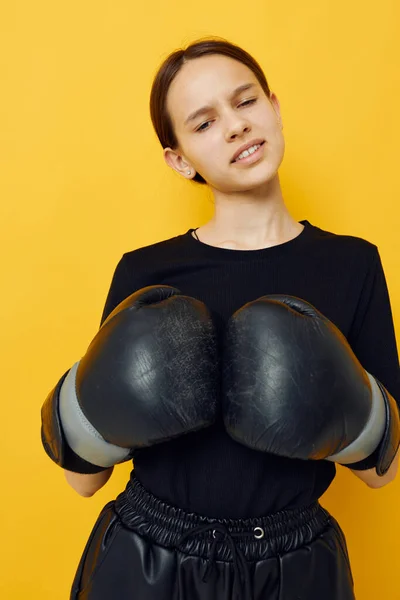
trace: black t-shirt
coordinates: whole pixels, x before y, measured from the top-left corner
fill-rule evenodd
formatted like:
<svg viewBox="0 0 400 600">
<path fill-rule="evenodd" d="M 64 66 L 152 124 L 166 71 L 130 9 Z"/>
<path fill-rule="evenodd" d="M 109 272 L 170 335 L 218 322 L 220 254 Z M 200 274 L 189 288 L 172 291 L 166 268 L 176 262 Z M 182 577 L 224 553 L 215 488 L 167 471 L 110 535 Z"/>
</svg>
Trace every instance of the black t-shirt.
<svg viewBox="0 0 400 600">
<path fill-rule="evenodd" d="M 396 400 L 400 401 L 400 369 L 388 290 L 377 246 L 361 238 L 324 231 L 303 219 L 304 229 L 297 237 L 281 244 L 258 250 L 232 250 L 211 246 L 193 238 L 191 228 L 186 233 L 125 253 L 116 267 L 102 316 L 101 323 L 120 302 L 137 290 L 150 285 L 164 284 L 176 287 L 184 294 L 201 300 L 220 317 L 222 325 L 241 306 L 264 295 L 277 293 L 296 296 L 311 303 L 341 330 L 364 368 L 382 382 Z M 291 459 L 250 449 L 232 440 L 224 430 L 222 421 L 209 428 L 135 452 L 134 466 L 137 477 L 147 489 L 161 499 L 186 510 L 217 518 L 250 518 L 288 508 L 306 505 L 323 495 L 335 476 L 336 468 L 333 462 Z M 364 469 L 373 466 L 375 454 L 352 467 Z"/>
</svg>

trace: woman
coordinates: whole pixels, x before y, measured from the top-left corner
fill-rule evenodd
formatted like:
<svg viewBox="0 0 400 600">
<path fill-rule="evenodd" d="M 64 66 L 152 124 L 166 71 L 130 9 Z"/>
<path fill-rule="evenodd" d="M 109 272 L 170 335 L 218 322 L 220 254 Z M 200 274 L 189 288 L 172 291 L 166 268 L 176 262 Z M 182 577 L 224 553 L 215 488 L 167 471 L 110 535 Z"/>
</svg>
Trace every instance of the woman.
<svg viewBox="0 0 400 600">
<path fill-rule="evenodd" d="M 400 399 L 399 363 L 388 291 L 377 246 L 360 238 L 328 232 L 304 220 L 297 223 L 284 204 L 278 173 L 285 147 L 278 99 L 271 92 L 261 68 L 247 52 L 224 40 L 209 38 L 170 55 L 159 68 L 151 93 L 151 117 L 168 165 L 181 176 L 209 186 L 215 201 L 213 217 L 205 225 L 164 241 L 124 254 L 116 268 L 100 324 L 131 295 L 150 286 L 170 286 L 198 302 L 212 314 L 219 341 L 234 315 L 248 304 L 268 295 L 281 294 L 311 304 L 344 335 L 363 368 L 377 378 L 392 397 Z M 91 495 L 109 479 L 115 463 L 134 458 L 134 469 L 125 491 L 104 507 L 89 538 L 72 586 L 71 599 L 244 600 L 349 600 L 354 598 L 353 579 L 344 535 L 337 521 L 317 502 L 335 477 L 334 451 L 324 455 L 328 460 L 303 452 L 271 450 L 271 435 L 262 448 L 249 430 L 238 434 L 236 416 L 227 417 L 217 411 L 207 426 L 146 446 L 100 468 L 70 451 L 71 461 L 57 462 L 66 469 L 67 480 L 83 495 Z M 386 467 L 376 474 L 382 443 L 364 459 L 351 462 L 348 457 L 342 463 L 371 487 L 381 487 L 394 479 L 397 469 L 398 415 L 391 415 L 392 455 Z M 46 415 L 43 411 L 43 441 L 50 455 L 46 438 Z M 225 340 L 224 357 L 232 351 Z M 246 363 L 236 360 L 238 371 Z M 188 375 L 188 384 L 199 390 Z"/>
</svg>

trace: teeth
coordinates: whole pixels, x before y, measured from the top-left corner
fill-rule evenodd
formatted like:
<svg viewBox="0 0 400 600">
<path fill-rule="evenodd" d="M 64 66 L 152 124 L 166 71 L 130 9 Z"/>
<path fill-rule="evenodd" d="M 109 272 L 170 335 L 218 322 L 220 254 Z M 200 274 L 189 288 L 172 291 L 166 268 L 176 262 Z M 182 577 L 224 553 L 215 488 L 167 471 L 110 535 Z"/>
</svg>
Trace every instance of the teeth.
<svg viewBox="0 0 400 600">
<path fill-rule="evenodd" d="M 241 159 L 242 158 L 246 157 L 255 152 L 261 145 L 262 144 L 258 144 L 258 145 L 253 146 L 241 153 L 235 160 L 235 162 Z"/>
</svg>

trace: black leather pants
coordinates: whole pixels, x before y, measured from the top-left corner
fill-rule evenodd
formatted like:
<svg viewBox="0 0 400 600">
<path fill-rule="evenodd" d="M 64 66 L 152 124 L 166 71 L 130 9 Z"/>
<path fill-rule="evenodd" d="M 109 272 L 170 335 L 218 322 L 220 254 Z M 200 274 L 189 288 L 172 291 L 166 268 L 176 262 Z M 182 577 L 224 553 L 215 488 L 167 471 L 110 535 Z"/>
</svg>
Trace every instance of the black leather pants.
<svg viewBox="0 0 400 600">
<path fill-rule="evenodd" d="M 212 519 L 171 506 L 147 492 L 136 478 L 133 472 L 125 491 L 103 508 L 92 531 L 79 564 L 70 596 L 73 600 L 355 600 L 353 582 L 345 538 L 339 524 L 318 502 L 306 507 L 278 512 L 261 518 L 243 519 Z"/>
</svg>

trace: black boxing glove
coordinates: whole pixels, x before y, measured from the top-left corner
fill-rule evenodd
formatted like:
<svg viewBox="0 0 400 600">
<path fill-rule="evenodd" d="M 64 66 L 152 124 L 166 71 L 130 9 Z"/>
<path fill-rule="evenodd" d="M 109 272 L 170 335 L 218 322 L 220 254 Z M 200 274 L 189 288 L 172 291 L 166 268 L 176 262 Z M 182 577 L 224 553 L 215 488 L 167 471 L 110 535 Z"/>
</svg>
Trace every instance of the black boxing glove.
<svg viewBox="0 0 400 600">
<path fill-rule="evenodd" d="M 335 325 L 309 303 L 293 296 L 269 295 L 248 303 L 236 312 L 228 323 L 224 341 L 223 390 L 223 415 L 226 429 L 233 439 L 255 449 L 288 457 L 303 459 L 325 459 L 346 465 L 360 461 L 371 455 L 379 447 L 375 468 L 378 475 L 385 475 L 392 462 L 400 445 L 399 409 L 394 399 L 381 383 L 364 369 L 354 354 L 345 337 Z"/>
<path fill-rule="evenodd" d="M 48 396 L 42 408 L 42 441 L 47 454 L 61 467 L 83 473 L 96 472 L 133 457 L 133 450 L 169 440 L 181 435 L 204 428 L 215 422 L 219 389 L 219 361 L 213 319 L 206 306 L 198 300 L 181 294 L 179 290 L 170 286 L 149 286 L 134 293 L 117 306 L 103 323 L 84 356 L 65 374 Z"/>
</svg>

